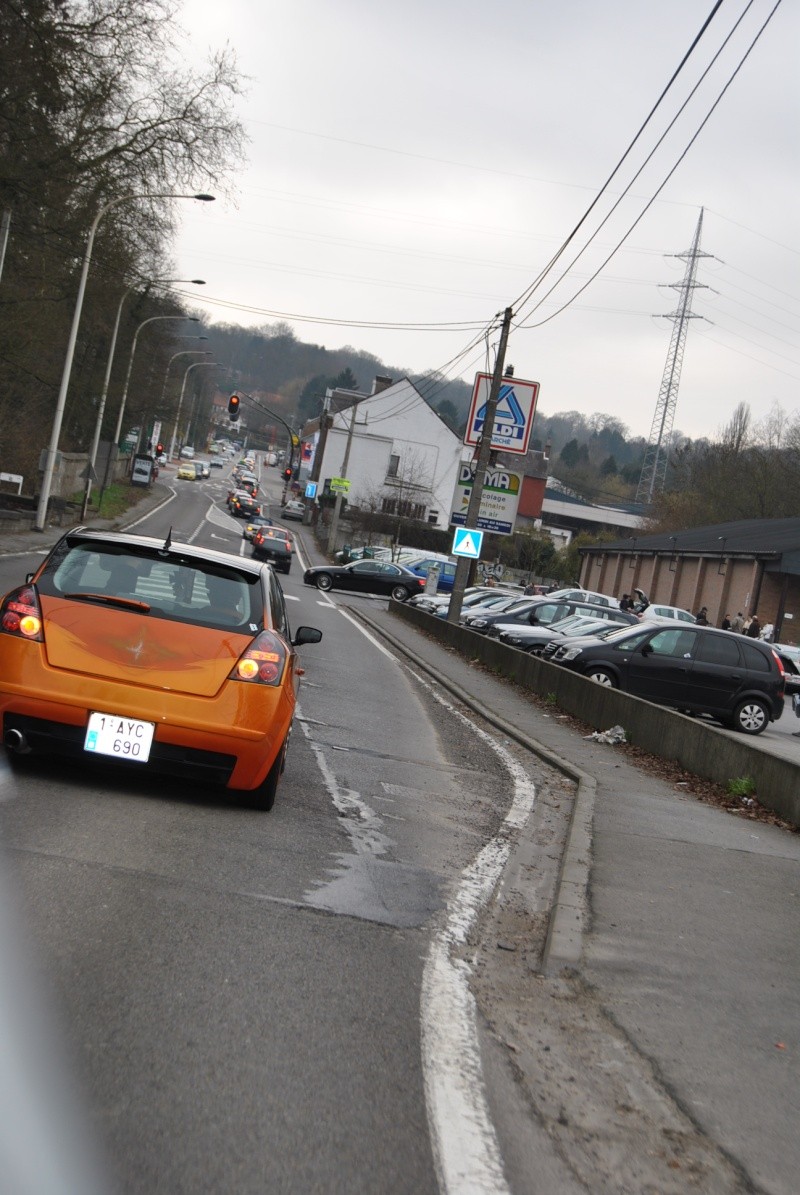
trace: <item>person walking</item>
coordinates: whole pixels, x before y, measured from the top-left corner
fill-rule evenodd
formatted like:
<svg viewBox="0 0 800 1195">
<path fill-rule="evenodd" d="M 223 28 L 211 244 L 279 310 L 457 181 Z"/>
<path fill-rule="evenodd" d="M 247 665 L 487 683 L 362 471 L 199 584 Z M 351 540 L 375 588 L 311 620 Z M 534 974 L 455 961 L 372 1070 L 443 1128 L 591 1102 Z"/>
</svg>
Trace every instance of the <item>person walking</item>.
<svg viewBox="0 0 800 1195">
<path fill-rule="evenodd" d="M 697 624 L 706 626 L 710 624 L 707 615 L 707 607 L 703 606 L 695 616 L 695 621 Z"/>
<path fill-rule="evenodd" d="M 747 636 L 753 638 L 759 638 L 761 629 L 760 621 L 757 615 L 753 615 L 750 621 L 750 624 L 746 632 Z"/>
<path fill-rule="evenodd" d="M 732 625 L 730 615 L 726 613 L 720 625 L 722 630 L 732 630 Z"/>
<path fill-rule="evenodd" d="M 633 609 L 634 604 L 629 594 L 624 592 L 619 602 L 619 608 L 623 611 L 629 611 Z"/>
<path fill-rule="evenodd" d="M 744 626 L 744 618 L 742 613 L 740 610 L 731 621 L 730 630 L 735 633 L 743 634 Z"/>
</svg>

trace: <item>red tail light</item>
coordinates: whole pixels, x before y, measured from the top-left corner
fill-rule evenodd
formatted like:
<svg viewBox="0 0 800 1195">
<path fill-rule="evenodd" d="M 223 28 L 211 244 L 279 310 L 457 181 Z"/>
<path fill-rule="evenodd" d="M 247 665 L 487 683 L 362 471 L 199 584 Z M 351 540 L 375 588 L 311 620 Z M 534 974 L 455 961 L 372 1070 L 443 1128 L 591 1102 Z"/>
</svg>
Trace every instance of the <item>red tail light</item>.
<svg viewBox="0 0 800 1195">
<path fill-rule="evenodd" d="M 0 632 L 33 641 L 43 641 L 42 618 L 37 595 L 33 586 L 26 585 L 8 594 L 0 608 Z"/>
<path fill-rule="evenodd" d="M 284 643 L 278 636 L 268 631 L 262 631 L 239 659 L 230 675 L 229 679 L 277 687 L 282 678 L 287 657 L 287 651 Z"/>
</svg>

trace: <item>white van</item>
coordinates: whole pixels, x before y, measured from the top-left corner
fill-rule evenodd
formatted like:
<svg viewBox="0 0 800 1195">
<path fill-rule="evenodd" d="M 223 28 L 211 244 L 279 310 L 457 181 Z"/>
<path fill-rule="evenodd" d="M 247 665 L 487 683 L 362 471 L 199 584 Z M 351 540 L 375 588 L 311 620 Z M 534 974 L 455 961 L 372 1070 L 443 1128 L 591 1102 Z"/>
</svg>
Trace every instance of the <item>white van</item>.
<svg viewBox="0 0 800 1195">
<path fill-rule="evenodd" d="M 191 446 L 184 446 L 180 452 L 180 459 L 184 459 L 189 460 L 194 459 L 195 455 L 195 449 Z"/>
</svg>

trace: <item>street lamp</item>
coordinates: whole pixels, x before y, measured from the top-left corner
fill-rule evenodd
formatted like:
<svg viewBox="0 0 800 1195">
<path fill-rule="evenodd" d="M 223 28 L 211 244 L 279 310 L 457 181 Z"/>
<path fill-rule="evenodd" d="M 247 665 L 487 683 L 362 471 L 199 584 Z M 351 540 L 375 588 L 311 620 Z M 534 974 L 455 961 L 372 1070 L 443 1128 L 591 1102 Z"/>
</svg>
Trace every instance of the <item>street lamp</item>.
<svg viewBox="0 0 800 1195">
<path fill-rule="evenodd" d="M 132 292 L 138 289 L 139 284 L 135 284 L 125 291 L 120 300 L 117 311 L 98 411 L 86 473 L 86 486 L 80 519 L 85 519 L 93 482 L 98 448 L 116 345 L 122 309 L 125 301 Z M 204 286 L 206 281 L 198 279 L 187 280 L 173 279 L 151 279 L 152 284 L 160 284 L 178 282 Z M 207 339 L 205 336 L 197 339 Z"/>
<path fill-rule="evenodd" d="M 213 360 L 212 362 L 197 362 L 189 365 L 185 371 L 174 425 L 170 447 L 170 460 L 173 458 L 175 449 L 179 422 L 188 376 L 191 370 L 204 366 L 217 366 L 222 364 Z"/>
<path fill-rule="evenodd" d="M 105 204 L 98 212 L 91 225 L 84 256 L 81 275 L 64 364 L 52 430 L 43 473 L 42 485 L 34 529 L 42 532 L 45 528 L 46 517 L 52 484 L 52 480 L 74 356 L 78 330 L 95 236 L 100 221 L 107 211 L 118 204 L 129 200 L 162 198 L 179 199 L 196 199 L 204 202 L 213 201 L 215 196 L 204 194 L 189 195 L 170 193 L 144 193 L 119 196 Z"/>
<path fill-rule="evenodd" d="M 131 349 L 126 377 L 123 390 L 113 442 L 118 444 L 121 436 L 121 430 L 134 358 L 139 335 L 143 328 L 153 322 L 164 320 L 185 320 L 189 322 L 199 322 L 199 317 L 186 316 L 181 314 L 174 315 L 154 316 L 141 322 L 136 330 Z"/>
</svg>

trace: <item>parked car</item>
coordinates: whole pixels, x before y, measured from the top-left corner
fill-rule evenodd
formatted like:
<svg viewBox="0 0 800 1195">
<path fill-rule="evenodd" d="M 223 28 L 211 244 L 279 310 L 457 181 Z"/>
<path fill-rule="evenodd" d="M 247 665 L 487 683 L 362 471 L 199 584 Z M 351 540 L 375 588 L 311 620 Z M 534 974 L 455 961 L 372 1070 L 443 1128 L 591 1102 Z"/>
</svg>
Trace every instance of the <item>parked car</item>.
<svg viewBox="0 0 800 1195">
<path fill-rule="evenodd" d="M 281 514 L 284 519 L 302 521 L 305 513 L 305 503 L 297 499 L 293 499 L 286 502 L 281 510 Z"/>
<path fill-rule="evenodd" d="M 638 620 L 635 615 L 630 615 L 625 612 L 609 609 L 605 618 L 589 612 L 593 608 L 587 604 L 582 613 L 572 613 L 565 618 L 548 626 L 529 626 L 521 625 L 506 627 L 501 623 L 491 628 L 489 634 L 507 645 L 516 647 L 534 655 L 543 655 L 545 648 L 552 642 L 561 643 L 566 638 L 574 638 L 580 636 L 590 636 L 607 628 L 617 629 L 623 625 L 638 625 Z M 599 612 L 603 607 L 595 607 Z M 615 618 L 607 617 L 613 613 Z"/>
<path fill-rule="evenodd" d="M 403 566 L 389 562 L 373 560 L 361 560 L 348 565 L 326 565 L 309 568 L 304 575 L 304 583 L 325 591 L 335 589 L 389 596 L 398 601 L 405 601 L 410 597 L 424 590 L 424 579 L 419 577 Z"/>
<path fill-rule="evenodd" d="M 484 612 L 479 609 L 467 615 L 462 621 L 465 626 L 480 633 L 487 634 L 493 626 L 506 623 L 549 626 L 575 612 L 607 611 L 609 617 L 618 614 L 625 614 L 617 608 L 585 603 L 579 599 L 556 599 L 553 594 L 545 597 L 530 597 L 519 600 L 498 613 Z"/>
<path fill-rule="evenodd" d="M 563 598 L 571 600 L 581 601 L 592 604 L 615 607 L 619 605 L 618 599 L 595 591 L 591 591 L 578 587 L 569 587 L 556 590 L 551 590 L 546 596 L 552 599 L 559 599 Z"/>
<path fill-rule="evenodd" d="M 785 688 L 784 671 L 777 652 L 769 645 L 715 628 L 675 623 L 670 626 L 644 623 L 608 636 L 604 641 L 586 641 L 562 644 L 551 657 L 553 661 L 603 685 L 618 688 L 651 701 L 689 712 L 707 714 L 745 734 L 761 734 L 770 722 L 779 718 L 783 710 Z"/>
<path fill-rule="evenodd" d="M 437 587 L 437 592 L 452 592 L 457 566 L 448 560 L 426 556 L 408 563 L 406 567 L 426 581 L 432 568 L 437 567 L 439 571 Z"/>
<path fill-rule="evenodd" d="M 462 611 L 470 609 L 484 601 L 495 600 L 519 600 L 519 594 L 504 590 L 497 587 L 489 587 L 481 585 L 469 587 L 465 590 L 462 600 Z M 415 607 L 433 611 L 449 607 L 451 593 L 439 594 L 433 594 L 423 593 L 411 599 L 409 604 Z"/>
<path fill-rule="evenodd" d="M 0 606 L 0 716 L 5 747 L 22 761 L 29 753 L 61 756 L 176 776 L 183 787 L 197 782 L 221 784 L 251 807 L 268 811 L 273 805 L 292 726 L 299 672 L 295 646 L 321 640 L 320 630 L 301 626 L 292 637 L 281 587 L 269 566 L 199 546 L 146 537 L 77 528 L 61 538 L 30 579 L 7 595 Z"/>
<path fill-rule="evenodd" d="M 293 546 L 291 536 L 285 529 L 273 526 L 261 527 L 253 537 L 252 546 L 252 555 L 254 559 L 268 561 L 281 572 L 289 575 L 291 568 Z"/>
<path fill-rule="evenodd" d="M 785 673 L 785 690 L 788 697 L 796 693 L 800 693 L 800 648 L 779 644 L 772 644 L 780 659 Z"/>
<path fill-rule="evenodd" d="M 642 621 L 664 623 L 668 622 L 679 621 L 696 624 L 696 616 L 686 609 L 656 603 L 647 606 L 640 616 Z"/>
</svg>

